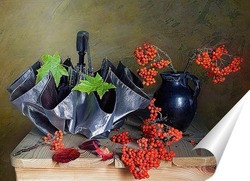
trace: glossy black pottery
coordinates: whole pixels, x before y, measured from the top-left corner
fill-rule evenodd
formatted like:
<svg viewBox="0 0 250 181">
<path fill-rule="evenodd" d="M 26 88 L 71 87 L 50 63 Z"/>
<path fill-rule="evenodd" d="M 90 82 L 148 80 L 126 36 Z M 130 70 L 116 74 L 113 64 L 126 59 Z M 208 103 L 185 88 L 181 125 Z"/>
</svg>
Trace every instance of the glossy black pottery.
<svg viewBox="0 0 250 181">
<path fill-rule="evenodd" d="M 167 124 L 184 132 L 189 126 L 193 119 L 196 112 L 197 106 L 197 97 L 200 91 L 200 83 L 199 79 L 195 76 L 187 72 L 176 72 L 178 73 L 170 72 L 165 72 L 160 74 L 162 79 L 162 83 L 154 95 L 156 99 L 155 105 L 162 108 L 162 112 L 163 116 L 168 116 L 166 123 Z"/>
</svg>

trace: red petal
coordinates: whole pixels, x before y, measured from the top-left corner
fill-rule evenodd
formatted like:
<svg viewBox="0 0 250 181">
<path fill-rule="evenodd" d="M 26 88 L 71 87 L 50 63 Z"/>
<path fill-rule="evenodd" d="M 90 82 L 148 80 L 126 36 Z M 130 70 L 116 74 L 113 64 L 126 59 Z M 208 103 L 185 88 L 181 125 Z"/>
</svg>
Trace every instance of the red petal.
<svg viewBox="0 0 250 181">
<path fill-rule="evenodd" d="M 76 149 L 72 148 L 64 148 L 59 150 L 52 156 L 52 160 L 56 162 L 62 163 L 66 163 L 76 159 L 80 156 L 80 152 Z"/>
</svg>

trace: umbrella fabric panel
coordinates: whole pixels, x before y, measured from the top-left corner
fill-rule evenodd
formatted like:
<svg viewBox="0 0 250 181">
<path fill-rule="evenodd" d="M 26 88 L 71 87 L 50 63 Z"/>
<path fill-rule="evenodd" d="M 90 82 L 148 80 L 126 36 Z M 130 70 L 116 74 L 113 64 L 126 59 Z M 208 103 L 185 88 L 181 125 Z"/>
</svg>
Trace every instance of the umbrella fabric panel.
<svg viewBox="0 0 250 181">
<path fill-rule="evenodd" d="M 97 96 L 95 92 L 88 94 L 70 90 L 67 86 L 67 79 L 63 78 L 58 89 L 56 86 L 53 76 L 49 73 L 39 82 L 35 84 L 36 71 L 40 66 L 36 63 L 17 78 L 17 80 L 13 82 L 8 89 L 11 94 L 10 99 L 13 104 L 38 127 L 41 131 L 45 133 L 49 132 L 52 133 L 56 130 L 59 129 L 67 133 L 78 134 L 82 134 L 88 138 L 108 136 L 111 129 L 120 124 L 124 117 L 130 113 L 139 109 L 143 109 L 149 104 L 149 97 L 141 89 L 136 78 L 125 66 L 120 63 L 117 68 L 112 65 L 110 61 L 104 60 L 100 72 L 101 76 L 108 82 L 113 84 L 117 87 L 104 95 L 102 100 Z M 59 88 L 67 90 L 62 100 L 60 98 L 60 92 Z"/>
</svg>

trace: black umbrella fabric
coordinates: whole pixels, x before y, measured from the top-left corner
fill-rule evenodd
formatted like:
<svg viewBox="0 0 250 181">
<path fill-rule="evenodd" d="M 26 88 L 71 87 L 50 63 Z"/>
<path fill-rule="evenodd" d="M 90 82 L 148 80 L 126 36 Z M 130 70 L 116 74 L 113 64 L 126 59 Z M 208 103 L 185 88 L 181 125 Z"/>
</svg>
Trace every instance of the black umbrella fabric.
<svg viewBox="0 0 250 181">
<path fill-rule="evenodd" d="M 46 134 L 48 132 L 52 134 L 58 129 L 70 134 L 81 134 L 90 139 L 93 138 L 105 138 L 113 128 L 117 128 L 121 126 L 126 116 L 132 112 L 142 109 L 148 106 L 150 100 L 147 94 L 143 92 L 140 80 L 125 66 L 120 62 L 116 68 L 109 60 L 104 59 L 102 63 L 101 68 L 97 71 L 107 83 L 112 83 L 117 88 L 111 89 L 105 93 L 101 100 L 94 91 L 89 94 L 73 90 L 69 86 L 68 78 L 62 77 L 59 86 L 56 87 L 55 81 L 51 73 L 48 73 L 41 81 L 36 84 L 36 77 L 37 71 L 41 66 L 40 61 L 38 61 L 16 79 L 8 88 L 10 95 L 10 102 L 16 106 L 19 110 L 33 122 L 36 127 Z M 62 64 L 66 65 L 67 69 L 72 65 L 69 59 Z"/>
</svg>

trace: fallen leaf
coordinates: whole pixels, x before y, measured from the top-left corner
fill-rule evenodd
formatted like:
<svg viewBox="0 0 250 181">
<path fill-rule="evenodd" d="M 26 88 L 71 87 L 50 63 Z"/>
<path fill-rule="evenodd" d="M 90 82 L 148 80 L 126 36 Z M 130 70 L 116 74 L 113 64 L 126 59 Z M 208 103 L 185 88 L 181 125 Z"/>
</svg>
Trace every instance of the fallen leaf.
<svg viewBox="0 0 250 181">
<path fill-rule="evenodd" d="M 96 148 L 96 152 L 98 155 L 98 156 L 102 158 L 102 161 L 105 161 L 113 158 L 114 157 L 114 153 L 109 151 L 109 149 L 105 147 L 99 147 L 97 144 L 93 143 Z"/>
<path fill-rule="evenodd" d="M 96 145 L 98 146 L 100 146 L 100 141 L 98 140 L 90 140 L 83 142 L 80 146 L 79 144 L 79 148 L 83 150 L 92 150 L 90 151 L 96 150 Z M 96 144 L 95 146 L 94 143 Z"/>
<path fill-rule="evenodd" d="M 66 163 L 76 159 L 80 156 L 80 152 L 77 149 L 73 148 L 64 148 L 59 150 L 52 156 L 52 160 L 59 163 Z"/>
</svg>

